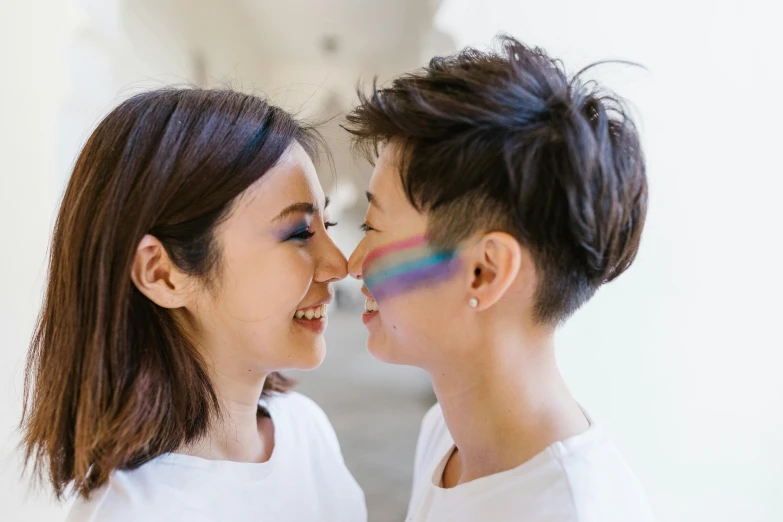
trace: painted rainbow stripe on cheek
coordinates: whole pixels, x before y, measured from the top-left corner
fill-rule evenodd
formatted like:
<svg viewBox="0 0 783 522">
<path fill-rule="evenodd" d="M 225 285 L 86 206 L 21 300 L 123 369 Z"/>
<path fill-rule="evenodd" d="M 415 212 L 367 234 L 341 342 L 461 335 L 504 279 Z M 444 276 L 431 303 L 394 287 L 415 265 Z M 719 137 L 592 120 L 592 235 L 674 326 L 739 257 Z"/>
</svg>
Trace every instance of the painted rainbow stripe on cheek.
<svg viewBox="0 0 783 522">
<path fill-rule="evenodd" d="M 450 278 L 459 269 L 459 260 L 456 250 L 437 250 L 428 243 L 426 236 L 422 234 L 376 248 L 369 252 L 365 258 L 362 269 L 364 282 L 375 300 L 382 300 L 415 289 L 424 287 Z"/>
</svg>

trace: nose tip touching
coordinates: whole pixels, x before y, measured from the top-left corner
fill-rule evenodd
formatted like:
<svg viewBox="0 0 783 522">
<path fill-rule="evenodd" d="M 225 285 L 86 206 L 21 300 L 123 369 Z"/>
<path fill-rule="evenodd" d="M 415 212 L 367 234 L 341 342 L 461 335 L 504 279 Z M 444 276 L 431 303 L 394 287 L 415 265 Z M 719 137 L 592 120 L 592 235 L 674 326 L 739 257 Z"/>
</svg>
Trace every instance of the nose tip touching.
<svg viewBox="0 0 783 522">
<path fill-rule="evenodd" d="M 349 274 L 348 267 L 348 261 L 343 253 L 331 238 L 327 238 L 317 260 L 315 276 L 314 278 L 316 282 L 327 283 L 331 283 L 339 281 L 343 279 Z"/>
<path fill-rule="evenodd" d="M 355 279 L 362 280 L 362 266 L 366 252 L 364 241 L 361 241 L 356 247 L 352 253 L 347 263 L 348 274 Z"/>
</svg>

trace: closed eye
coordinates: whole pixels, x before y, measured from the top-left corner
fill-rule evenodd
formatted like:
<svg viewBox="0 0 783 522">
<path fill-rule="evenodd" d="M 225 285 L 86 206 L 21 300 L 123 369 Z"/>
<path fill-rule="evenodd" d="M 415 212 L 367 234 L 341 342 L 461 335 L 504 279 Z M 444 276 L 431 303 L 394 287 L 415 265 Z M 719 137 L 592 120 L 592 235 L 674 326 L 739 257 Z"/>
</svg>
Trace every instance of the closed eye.
<svg viewBox="0 0 783 522">
<path fill-rule="evenodd" d="M 364 232 L 373 231 L 375 231 L 375 229 L 365 222 L 360 226 L 360 230 Z"/>
<path fill-rule="evenodd" d="M 310 231 L 309 229 L 306 229 L 302 231 L 292 235 L 289 239 L 300 240 L 307 240 L 314 236 L 315 233 Z"/>
</svg>

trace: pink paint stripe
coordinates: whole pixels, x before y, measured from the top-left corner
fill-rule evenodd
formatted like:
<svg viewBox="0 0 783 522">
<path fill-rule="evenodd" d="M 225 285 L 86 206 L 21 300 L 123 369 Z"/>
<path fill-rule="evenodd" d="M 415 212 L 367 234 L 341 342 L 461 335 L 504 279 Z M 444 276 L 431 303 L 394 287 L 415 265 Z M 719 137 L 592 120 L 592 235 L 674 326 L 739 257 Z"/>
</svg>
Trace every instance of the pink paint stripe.
<svg viewBox="0 0 783 522">
<path fill-rule="evenodd" d="M 417 247 L 426 244 L 427 240 L 425 234 L 422 234 L 399 241 L 390 243 L 376 248 L 367 254 L 363 263 L 363 267 L 366 266 L 378 258 L 392 252 L 413 247 Z"/>
</svg>

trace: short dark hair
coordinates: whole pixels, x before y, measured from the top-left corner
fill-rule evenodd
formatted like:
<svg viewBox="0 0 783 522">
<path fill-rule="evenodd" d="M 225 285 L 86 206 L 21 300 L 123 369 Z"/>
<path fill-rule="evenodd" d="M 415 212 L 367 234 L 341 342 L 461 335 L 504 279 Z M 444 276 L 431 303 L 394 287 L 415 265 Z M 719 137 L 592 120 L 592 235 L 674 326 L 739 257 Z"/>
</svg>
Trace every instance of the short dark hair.
<svg viewBox="0 0 783 522">
<path fill-rule="evenodd" d="M 49 271 L 44 302 L 28 356 L 22 426 L 26 461 L 33 460 L 36 472 L 45 473 L 59 498 L 71 483 L 74 492 L 85 497 L 105 483 L 113 470 L 135 468 L 159 455 L 201 438 L 220 411 L 219 400 L 204 363 L 176 313 L 153 303 L 132 284 L 130 271 L 137 245 L 146 233 L 158 237 L 177 268 L 208 283 L 220 266 L 220 253 L 213 230 L 229 213 L 236 198 L 274 166 L 292 143 L 297 142 L 313 157 L 321 140 L 315 131 L 296 122 L 291 115 L 260 98 L 228 90 L 164 89 L 137 95 L 119 105 L 102 120 L 81 151 L 61 203 L 52 241 Z M 279 373 L 268 375 L 263 393 L 284 392 L 294 383 Z"/>
<path fill-rule="evenodd" d="M 500 50 L 484 52 L 469 47 L 453 56 L 433 58 L 425 68 L 396 79 L 382 89 L 375 84 L 369 96 L 359 91 L 360 104 L 347 116 L 346 130 L 353 135 L 355 147 L 372 161 L 382 143 L 400 144 L 400 176 L 406 196 L 415 209 L 428 212 L 428 236 L 446 246 L 452 246 L 475 233 L 496 230 L 508 232 L 533 253 L 540 276 L 536 294 L 535 315 L 540 323 L 558 324 L 590 298 L 601 284 L 613 280 L 629 267 L 637 253 L 647 208 L 647 184 L 644 158 L 636 128 L 621 98 L 582 79 L 582 71 L 569 79 L 561 62 L 508 36 L 500 36 Z"/>
</svg>

